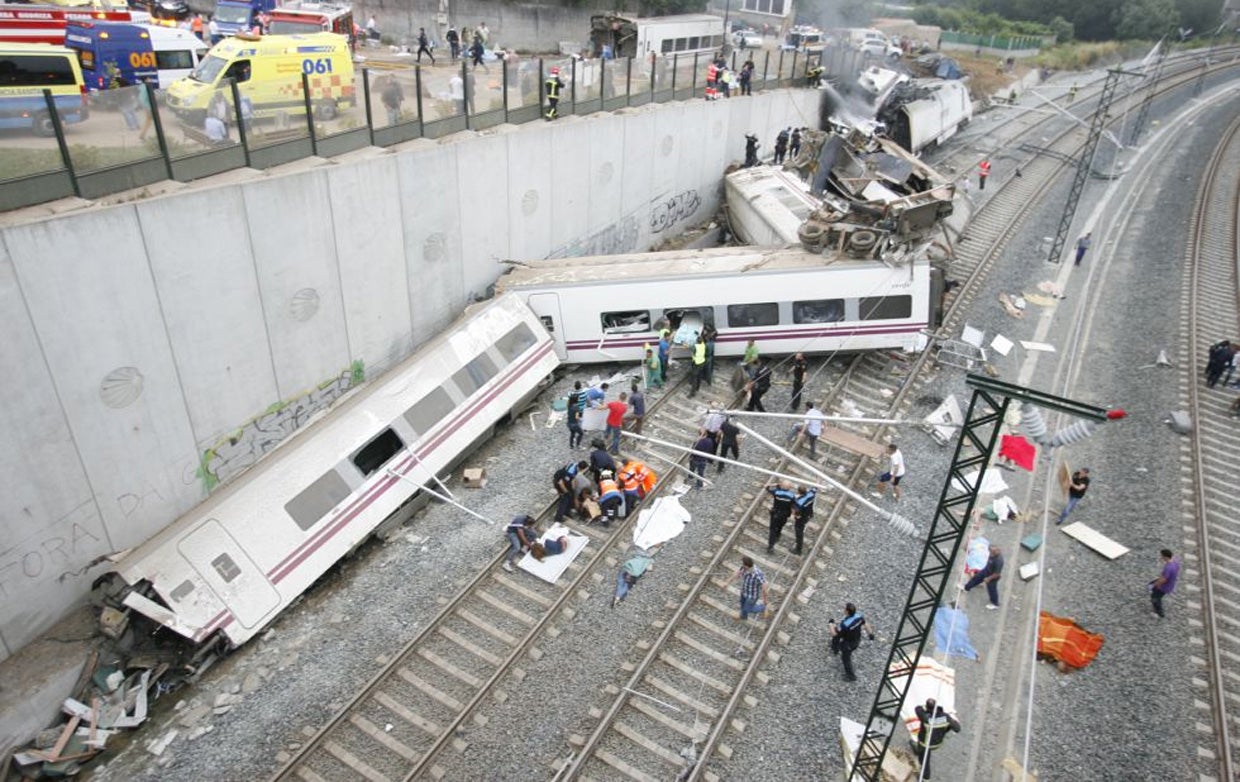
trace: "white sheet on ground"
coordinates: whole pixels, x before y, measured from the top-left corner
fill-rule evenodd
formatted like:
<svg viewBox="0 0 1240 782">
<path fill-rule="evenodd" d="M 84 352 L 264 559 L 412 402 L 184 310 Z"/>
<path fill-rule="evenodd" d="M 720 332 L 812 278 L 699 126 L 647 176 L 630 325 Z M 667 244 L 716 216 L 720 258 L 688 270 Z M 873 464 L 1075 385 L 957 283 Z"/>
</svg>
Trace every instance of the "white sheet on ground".
<svg viewBox="0 0 1240 782">
<path fill-rule="evenodd" d="M 989 469 L 985 474 L 978 494 L 999 494 L 1009 488 L 998 469 Z M 970 486 L 976 485 L 980 470 L 974 470 L 963 476 L 964 486 L 961 479 L 954 479 L 954 485 L 962 490 L 968 490 Z"/>
<path fill-rule="evenodd" d="M 691 519 L 691 514 L 681 506 L 677 496 L 665 496 L 659 498 L 649 507 L 640 512 L 634 527 L 633 542 L 639 548 L 646 550 L 672 539 L 682 533 L 685 526 Z"/>
<path fill-rule="evenodd" d="M 1006 521 L 1013 515 L 1019 513 L 1019 509 L 1015 502 L 1009 497 L 1005 495 L 994 500 L 992 506 L 992 510 L 1002 521 Z"/>
<path fill-rule="evenodd" d="M 901 716 L 911 738 L 916 736 L 921 726 L 914 709 L 918 706 L 923 706 L 928 698 L 932 698 L 949 714 L 956 716 L 954 697 L 955 691 L 955 670 L 941 664 L 932 658 L 923 655 L 919 661 L 913 675 L 912 682 L 901 709 Z M 893 679 L 893 684 L 897 689 L 902 687 L 907 677 L 901 676 Z"/>
<path fill-rule="evenodd" d="M 519 568 L 549 583 L 555 583 L 573 561 L 584 549 L 588 542 L 588 538 L 577 534 L 563 524 L 553 524 L 538 540 L 544 541 L 564 536 L 568 536 L 568 545 L 566 551 L 557 555 L 548 555 L 541 562 L 527 552 L 518 563 Z"/>
</svg>

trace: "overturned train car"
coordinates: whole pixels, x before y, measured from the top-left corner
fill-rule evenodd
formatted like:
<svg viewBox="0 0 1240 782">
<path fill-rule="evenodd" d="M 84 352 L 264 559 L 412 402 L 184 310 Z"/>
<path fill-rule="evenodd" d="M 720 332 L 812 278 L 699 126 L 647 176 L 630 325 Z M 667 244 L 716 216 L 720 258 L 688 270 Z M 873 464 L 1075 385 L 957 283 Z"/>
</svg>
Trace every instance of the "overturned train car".
<svg viewBox="0 0 1240 782">
<path fill-rule="evenodd" d="M 387 521 L 404 518 L 423 487 L 460 461 L 504 419 L 525 406 L 538 393 L 559 362 L 550 336 L 520 299 L 509 295 L 476 306 L 399 366 L 349 395 L 324 417 L 295 434 L 236 481 L 217 492 L 148 541 L 124 554 L 96 584 L 97 595 L 127 621 L 135 613 L 200 645 L 219 640 L 232 647 L 249 640 L 338 561 Z"/>
</svg>

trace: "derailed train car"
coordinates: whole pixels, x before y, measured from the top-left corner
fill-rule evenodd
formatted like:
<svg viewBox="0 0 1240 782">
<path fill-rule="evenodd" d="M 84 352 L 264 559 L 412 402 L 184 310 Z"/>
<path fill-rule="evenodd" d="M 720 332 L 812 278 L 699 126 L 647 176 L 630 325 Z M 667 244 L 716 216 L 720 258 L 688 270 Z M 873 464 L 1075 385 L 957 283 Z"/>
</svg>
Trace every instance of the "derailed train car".
<svg viewBox="0 0 1240 782">
<path fill-rule="evenodd" d="M 496 289 L 521 297 L 539 315 L 554 341 L 557 353 L 571 363 L 639 361 L 646 346 L 657 344 L 661 329 L 668 328 L 682 345 L 709 324 L 718 332 L 715 350 L 717 356 L 742 355 L 750 339 L 765 353 L 824 352 L 881 349 L 916 349 L 933 316 L 931 267 L 926 257 L 909 254 L 890 264 L 867 258 L 864 253 L 823 255 L 800 248 L 728 247 L 524 263 L 500 279 Z"/>
<path fill-rule="evenodd" d="M 414 355 L 376 381 L 358 389 L 318 421 L 296 433 L 234 483 L 223 488 L 142 545 L 124 554 L 96 584 L 97 594 L 116 611 L 111 627 L 116 633 L 135 613 L 202 645 L 218 640 L 236 647 L 255 635 L 322 575 L 386 521 L 403 518 L 423 486 L 460 461 L 504 419 L 522 408 L 538 393 L 559 362 L 550 337 L 520 298 L 508 296 L 477 305 Z"/>
</svg>

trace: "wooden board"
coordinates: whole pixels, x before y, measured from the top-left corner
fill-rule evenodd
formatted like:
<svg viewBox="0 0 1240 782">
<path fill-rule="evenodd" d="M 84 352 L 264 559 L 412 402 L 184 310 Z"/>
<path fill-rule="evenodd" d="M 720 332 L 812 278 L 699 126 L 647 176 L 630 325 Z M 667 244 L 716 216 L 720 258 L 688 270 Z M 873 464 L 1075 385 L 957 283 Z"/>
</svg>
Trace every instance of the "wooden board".
<svg viewBox="0 0 1240 782">
<path fill-rule="evenodd" d="M 1071 470 L 1066 461 L 1062 461 L 1059 466 L 1059 469 L 1056 476 L 1062 492 L 1065 497 L 1068 495 L 1069 488 L 1071 484 Z"/>
<path fill-rule="evenodd" d="M 885 455 L 885 446 L 839 428 L 824 424 L 820 440 L 843 448 L 848 451 L 879 460 Z"/>
<path fill-rule="evenodd" d="M 1066 534 L 1107 558 L 1113 560 L 1129 552 L 1129 549 L 1114 541 L 1097 531 L 1080 522 L 1076 522 L 1060 528 Z"/>
</svg>

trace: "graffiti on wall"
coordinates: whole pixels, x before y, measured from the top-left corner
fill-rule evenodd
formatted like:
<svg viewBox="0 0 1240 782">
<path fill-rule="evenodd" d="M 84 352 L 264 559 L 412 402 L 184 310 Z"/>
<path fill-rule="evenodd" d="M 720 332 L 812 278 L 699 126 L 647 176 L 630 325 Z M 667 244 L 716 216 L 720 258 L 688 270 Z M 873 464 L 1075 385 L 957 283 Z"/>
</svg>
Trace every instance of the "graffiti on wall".
<svg viewBox="0 0 1240 782">
<path fill-rule="evenodd" d="M 627 215 L 618 222 L 584 239 L 555 250 L 547 257 L 551 258 L 561 258 L 628 253 L 636 251 L 640 231 L 637 215 Z"/>
<path fill-rule="evenodd" d="M 278 402 L 234 432 L 220 438 L 201 452 L 197 474 L 207 492 L 237 476 L 311 419 L 316 414 L 328 408 L 351 389 L 365 381 L 365 369 L 362 360 L 357 360 L 337 376 L 323 382 L 307 393 L 291 399 Z"/>
<path fill-rule="evenodd" d="M 688 189 L 671 196 L 659 198 L 654 201 L 650 213 L 650 226 L 652 233 L 660 233 L 680 222 L 685 221 L 692 217 L 702 203 L 697 189 Z"/>
<path fill-rule="evenodd" d="M 93 500 L 88 499 L 63 516 L 40 530 L 38 534 L 0 550 L 0 597 L 7 600 L 19 598 L 24 589 L 54 578 L 60 580 L 79 573 L 84 556 L 97 554 L 104 542 L 92 529 L 99 530 L 100 522 Z"/>
</svg>

